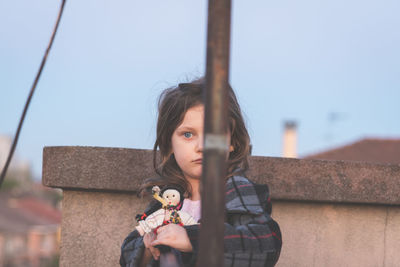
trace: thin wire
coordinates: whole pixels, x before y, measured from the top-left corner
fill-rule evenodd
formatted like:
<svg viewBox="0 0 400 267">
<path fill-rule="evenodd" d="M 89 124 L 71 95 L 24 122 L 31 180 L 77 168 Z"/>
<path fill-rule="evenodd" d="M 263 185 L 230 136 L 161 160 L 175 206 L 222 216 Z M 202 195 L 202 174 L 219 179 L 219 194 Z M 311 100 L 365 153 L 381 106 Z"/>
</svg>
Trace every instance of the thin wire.
<svg viewBox="0 0 400 267">
<path fill-rule="evenodd" d="M 63 13 L 64 7 L 66 0 L 62 0 L 62 1 L 55 27 L 54 27 L 52 35 L 45 53 L 42 60 L 41 64 L 31 89 L 23 111 L 13 142 L 4 167 L 3 168 L 0 178 L 0 189 L 3 182 L 7 172 L 10 163 L 16 147 L 20 133 L 26 114 L 33 95 L 45 64 L 50 50 L 54 40 L 59 24 L 61 17 Z"/>
</svg>

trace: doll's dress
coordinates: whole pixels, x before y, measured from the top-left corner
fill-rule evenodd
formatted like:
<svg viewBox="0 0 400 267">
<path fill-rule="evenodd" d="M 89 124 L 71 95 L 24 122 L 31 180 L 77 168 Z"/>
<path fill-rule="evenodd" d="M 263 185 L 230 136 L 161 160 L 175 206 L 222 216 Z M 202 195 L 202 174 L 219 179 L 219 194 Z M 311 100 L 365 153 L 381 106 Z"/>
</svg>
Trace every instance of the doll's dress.
<svg viewBox="0 0 400 267">
<path fill-rule="evenodd" d="M 155 229 L 156 229 L 160 226 L 165 225 L 171 223 L 175 223 L 185 225 L 192 225 L 197 224 L 196 220 L 190 215 L 186 212 L 184 211 L 178 210 L 171 211 L 171 216 L 170 220 L 164 220 L 165 218 L 166 210 L 162 208 L 158 210 L 149 215 L 143 220 L 138 221 L 139 225 L 145 233 L 148 233 Z M 179 216 L 180 220 L 176 218 Z M 174 214 L 172 213 L 177 212 Z"/>
</svg>

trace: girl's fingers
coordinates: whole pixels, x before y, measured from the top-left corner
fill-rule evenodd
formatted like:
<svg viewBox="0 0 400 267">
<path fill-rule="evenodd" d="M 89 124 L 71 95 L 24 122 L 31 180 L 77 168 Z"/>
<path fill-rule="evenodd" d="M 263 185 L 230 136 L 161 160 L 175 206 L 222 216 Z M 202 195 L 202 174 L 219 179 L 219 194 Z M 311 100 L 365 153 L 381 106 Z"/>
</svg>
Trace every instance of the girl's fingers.
<svg viewBox="0 0 400 267">
<path fill-rule="evenodd" d="M 152 247 L 149 248 L 149 249 L 151 253 L 152 254 L 154 259 L 157 260 L 158 260 L 158 259 L 160 255 L 160 253 L 159 249 Z"/>
<path fill-rule="evenodd" d="M 150 244 L 153 246 L 161 244 L 167 245 L 169 245 L 165 243 L 166 241 L 167 243 L 170 238 L 170 232 L 166 229 L 164 229 L 157 233 L 157 235 L 156 239 L 152 240 L 152 242 Z"/>
<path fill-rule="evenodd" d="M 151 241 L 153 241 L 151 244 L 153 247 L 155 243 L 157 245 L 159 244 L 170 245 L 169 243 L 173 241 L 176 237 L 181 235 L 180 231 L 184 228 L 180 226 L 175 224 L 169 224 L 164 226 L 157 229 L 157 234 L 156 239 Z"/>
<path fill-rule="evenodd" d="M 160 253 L 159 249 L 155 248 L 151 243 L 155 238 L 155 235 L 152 233 L 148 233 L 144 235 L 143 240 L 145 246 L 150 252 L 155 260 L 158 260 L 160 255 Z"/>
<path fill-rule="evenodd" d="M 150 244 L 153 246 L 160 245 L 160 242 L 157 240 L 154 241 Z"/>
<path fill-rule="evenodd" d="M 157 235 L 162 232 L 166 229 L 168 225 L 160 227 L 157 229 Z"/>
<path fill-rule="evenodd" d="M 155 238 L 155 236 L 151 233 L 146 233 L 143 238 L 143 242 L 144 242 L 146 248 L 149 248 L 150 244 Z"/>
<path fill-rule="evenodd" d="M 150 245 L 154 247 L 154 246 L 163 244 L 164 240 L 161 236 L 160 238 L 158 238 L 151 242 Z"/>
<path fill-rule="evenodd" d="M 152 246 L 162 245 L 166 245 L 177 249 L 181 251 L 188 252 L 192 251 L 193 249 L 186 231 L 183 227 L 176 225 L 171 224 L 166 226 L 161 230 L 158 233 L 155 240 L 154 240 L 149 244 Z"/>
<path fill-rule="evenodd" d="M 154 247 L 154 246 L 159 245 L 170 245 L 169 242 L 168 234 L 161 233 L 161 234 L 156 236 L 158 237 L 149 244 Z"/>
<path fill-rule="evenodd" d="M 176 224 L 170 223 L 172 224 L 168 224 L 164 226 L 158 228 L 157 231 L 157 236 L 159 233 L 166 232 L 175 232 L 183 226 L 181 226 Z"/>
<path fill-rule="evenodd" d="M 164 235 L 160 234 L 162 235 L 158 235 L 156 239 L 149 244 L 154 247 L 154 246 L 159 245 L 167 245 L 171 246 L 173 245 L 173 241 L 171 237 L 168 234 Z"/>
<path fill-rule="evenodd" d="M 155 244 L 163 244 L 163 243 L 167 238 L 168 240 L 169 232 L 170 234 L 170 229 L 167 224 L 167 226 L 164 226 L 157 229 L 157 234 L 156 238 L 152 240 L 151 245 L 154 246 L 153 243 L 156 242 Z"/>
</svg>

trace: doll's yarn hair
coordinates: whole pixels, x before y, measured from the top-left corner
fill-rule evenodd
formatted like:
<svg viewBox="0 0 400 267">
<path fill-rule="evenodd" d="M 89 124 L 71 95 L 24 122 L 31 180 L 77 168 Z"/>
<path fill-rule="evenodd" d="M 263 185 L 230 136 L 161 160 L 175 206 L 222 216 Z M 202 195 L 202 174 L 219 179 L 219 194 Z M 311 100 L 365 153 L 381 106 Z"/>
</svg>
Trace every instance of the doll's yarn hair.
<svg viewBox="0 0 400 267">
<path fill-rule="evenodd" d="M 147 179 L 140 189 L 142 190 L 157 185 L 161 186 L 166 185 L 178 185 L 182 187 L 184 191 L 185 197 L 191 197 L 192 189 L 179 167 L 172 152 L 172 146 L 171 142 L 172 136 L 175 130 L 182 122 L 187 110 L 200 104 L 204 104 L 203 95 L 203 90 L 205 87 L 205 80 L 202 78 L 188 83 L 181 83 L 176 87 L 168 88 L 161 93 L 158 104 L 158 115 L 156 140 L 153 149 L 153 162 L 154 168 L 158 176 L 157 178 Z M 232 88 L 228 85 L 228 124 L 231 135 L 231 144 L 234 149 L 229 155 L 227 166 L 227 176 L 222 178 L 226 179 L 237 173 L 244 173 L 248 168 L 248 156 L 250 152 L 250 140 L 238 101 Z"/>
</svg>

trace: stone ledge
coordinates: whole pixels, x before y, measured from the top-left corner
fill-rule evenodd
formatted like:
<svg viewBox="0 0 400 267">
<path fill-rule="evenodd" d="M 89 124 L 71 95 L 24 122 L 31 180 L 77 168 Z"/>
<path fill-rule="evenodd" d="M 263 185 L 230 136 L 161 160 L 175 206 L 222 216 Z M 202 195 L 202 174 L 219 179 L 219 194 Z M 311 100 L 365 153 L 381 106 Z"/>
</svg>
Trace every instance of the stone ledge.
<svg viewBox="0 0 400 267">
<path fill-rule="evenodd" d="M 257 183 L 267 183 L 270 187 L 272 199 L 283 200 L 376 204 L 400 205 L 400 165 L 363 163 L 359 162 L 330 161 L 279 158 L 252 156 L 250 160 L 250 170 L 247 176 Z M 43 184 L 47 186 L 66 189 L 105 191 L 136 192 L 144 179 L 155 175 L 152 165 L 152 150 L 117 148 L 89 147 L 73 147 L 45 147 L 43 153 Z"/>
</svg>

